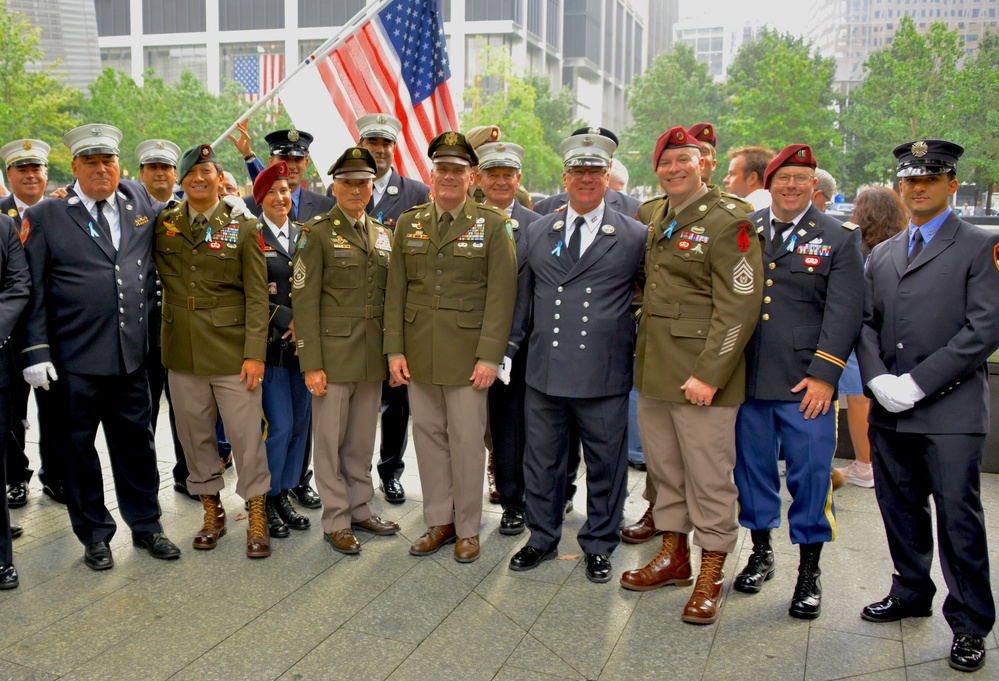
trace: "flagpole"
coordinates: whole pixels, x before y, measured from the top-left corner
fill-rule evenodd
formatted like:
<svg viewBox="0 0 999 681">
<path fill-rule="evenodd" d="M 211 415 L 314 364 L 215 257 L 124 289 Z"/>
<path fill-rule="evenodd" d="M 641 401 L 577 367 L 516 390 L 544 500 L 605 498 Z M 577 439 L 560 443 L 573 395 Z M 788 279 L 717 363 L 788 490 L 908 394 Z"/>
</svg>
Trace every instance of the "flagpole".
<svg viewBox="0 0 999 681">
<path fill-rule="evenodd" d="M 359 26 L 364 24 L 394 0 L 381 0 L 375 4 L 366 6 L 355 15 L 331 38 L 324 43 L 269 91 L 265 94 L 231 125 L 212 143 L 211 147 L 216 148 L 230 136 L 236 129 L 239 122 L 248 118 L 259 110 L 279 93 L 282 88 L 295 76 L 302 71 L 325 57 L 346 42 Z"/>
</svg>

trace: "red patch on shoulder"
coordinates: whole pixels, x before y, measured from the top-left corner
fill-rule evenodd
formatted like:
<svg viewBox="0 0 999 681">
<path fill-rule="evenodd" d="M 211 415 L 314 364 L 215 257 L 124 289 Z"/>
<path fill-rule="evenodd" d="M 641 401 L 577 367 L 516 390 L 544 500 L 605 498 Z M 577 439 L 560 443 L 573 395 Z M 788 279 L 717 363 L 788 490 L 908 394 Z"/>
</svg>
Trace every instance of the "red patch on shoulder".
<svg viewBox="0 0 999 681">
<path fill-rule="evenodd" d="M 747 222 L 741 222 L 738 224 L 739 232 L 737 242 L 741 252 L 745 253 L 748 249 L 750 243 L 747 231 L 752 229 L 752 225 Z"/>
<path fill-rule="evenodd" d="M 999 269 L 999 244 L 996 244 L 994 248 L 993 257 L 995 266 Z"/>
<path fill-rule="evenodd" d="M 21 223 L 19 231 L 19 238 L 23 246 L 28 238 L 30 231 L 30 224 L 28 219 L 24 218 Z"/>
</svg>

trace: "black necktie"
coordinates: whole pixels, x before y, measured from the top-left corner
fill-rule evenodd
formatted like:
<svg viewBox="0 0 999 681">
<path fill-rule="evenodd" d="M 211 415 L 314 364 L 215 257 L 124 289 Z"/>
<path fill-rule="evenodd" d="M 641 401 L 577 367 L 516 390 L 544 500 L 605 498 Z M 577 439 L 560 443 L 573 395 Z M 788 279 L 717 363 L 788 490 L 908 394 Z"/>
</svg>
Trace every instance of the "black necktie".
<svg viewBox="0 0 999 681">
<path fill-rule="evenodd" d="M 924 248 L 924 242 L 921 229 L 917 229 L 912 238 L 912 243 L 908 257 L 908 262 L 910 266 Z"/>
<path fill-rule="evenodd" d="M 574 228 L 573 232 L 569 239 L 568 246 L 568 252 L 573 263 L 577 262 L 580 256 L 582 238 L 581 233 L 585 221 L 582 216 L 577 216 L 573 224 Z"/>
<path fill-rule="evenodd" d="M 289 219 L 293 221 L 297 221 L 297 208 L 292 200 L 292 204 L 289 211 L 289 216 L 288 214 Z"/>
<path fill-rule="evenodd" d="M 779 251 L 779 249 L 784 240 L 784 232 L 789 228 L 793 226 L 793 223 L 774 220 L 772 224 L 773 233 L 770 242 L 769 254 L 776 255 Z"/>
<path fill-rule="evenodd" d="M 105 200 L 98 200 L 96 203 L 98 230 L 101 234 L 113 248 L 115 248 L 111 233 L 111 229 L 107 219 L 103 212 L 104 207 L 108 202 Z"/>
</svg>

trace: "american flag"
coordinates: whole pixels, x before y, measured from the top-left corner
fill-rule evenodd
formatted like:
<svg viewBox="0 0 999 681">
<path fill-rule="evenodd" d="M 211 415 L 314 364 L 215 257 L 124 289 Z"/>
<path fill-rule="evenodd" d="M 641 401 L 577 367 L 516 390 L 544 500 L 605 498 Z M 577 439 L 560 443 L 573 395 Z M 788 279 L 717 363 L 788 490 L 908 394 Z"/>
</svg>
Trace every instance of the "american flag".
<svg viewBox="0 0 999 681">
<path fill-rule="evenodd" d="M 233 74 L 236 81 L 243 85 L 248 101 L 258 101 L 261 95 L 268 93 L 283 77 L 283 66 L 284 56 L 280 54 L 236 56 L 233 61 Z"/>
<path fill-rule="evenodd" d="M 249 102 L 256 102 L 265 94 L 269 92 L 283 78 L 283 69 L 284 55 L 278 54 L 235 56 L 233 60 L 233 78 L 244 87 L 245 93 L 242 97 Z M 279 110 L 280 102 L 275 96 L 266 106 L 272 110 L 266 119 L 270 122 L 275 121 L 275 113 Z"/>
<path fill-rule="evenodd" d="M 311 153 L 320 171 L 327 169 L 346 147 L 357 144 L 356 119 L 368 113 L 388 113 L 402 121 L 403 130 L 396 146 L 395 166 L 402 175 L 429 182 L 430 162 L 426 155 L 428 144 L 440 132 L 457 129 L 457 119 L 448 83 L 451 76 L 442 21 L 437 0 L 391 0 L 367 22 L 359 26 L 341 46 L 291 80 L 282 92 L 283 102 L 297 127 L 317 135 Z"/>
</svg>

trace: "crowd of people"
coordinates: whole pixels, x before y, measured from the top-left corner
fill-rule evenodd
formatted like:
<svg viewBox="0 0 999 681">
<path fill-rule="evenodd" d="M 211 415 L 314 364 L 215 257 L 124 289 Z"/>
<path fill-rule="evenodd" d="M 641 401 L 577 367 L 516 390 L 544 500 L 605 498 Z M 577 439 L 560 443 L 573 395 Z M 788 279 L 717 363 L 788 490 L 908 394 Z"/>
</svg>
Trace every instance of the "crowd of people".
<svg viewBox="0 0 999 681">
<path fill-rule="evenodd" d="M 246 556 L 271 556 L 272 541 L 312 527 L 296 506 L 321 509 L 322 536 L 334 552 L 360 554 L 357 532 L 392 536 L 401 527 L 371 510 L 376 480 L 389 504 L 406 501 L 401 478 L 410 415 L 427 529 L 408 550 L 424 557 L 450 545 L 459 564 L 479 558 L 484 485 L 503 510 L 499 533 L 531 535 L 508 563 L 512 571 L 534 570 L 557 555 L 581 460 L 586 463 L 586 519 L 577 535 L 590 582 L 610 582 L 616 546 L 662 538 L 653 560 L 619 574 L 622 588 L 639 591 L 694 585 L 681 619 L 692 624 L 714 624 L 723 610 L 726 561 L 743 526 L 751 534 L 752 554 L 732 582 L 737 592 L 758 593 L 777 570 L 770 532 L 782 524 L 781 474 L 792 499 L 785 513 L 800 558 L 788 615 L 806 620 L 821 616 L 821 550 L 837 536 L 833 490 L 840 480 L 875 489 L 895 570 L 888 595 L 860 613 L 868 621 L 889 622 L 932 614 L 933 498 L 947 596 L 942 610 L 954 634 L 950 666 L 967 672 L 981 668 L 994 617 L 979 477 L 989 420 L 986 360 L 999 346 L 999 237 L 963 221 L 952 208 L 962 147 L 944 140 L 914 140 L 894 148 L 900 190 L 873 186 L 859 195 L 851 222 L 824 213 L 837 189 L 808 144 L 732 149 L 724 188 L 712 183 L 718 139 L 711 123 L 672 127 L 659 137 L 652 160 L 663 194 L 643 203 L 626 194 L 627 174 L 614 159 L 618 138 L 606 128 L 581 128 L 561 142 L 564 192 L 534 204 L 521 184 L 524 150 L 493 126 L 440 133 L 429 145 L 430 185 L 400 175 L 393 165 L 404 127 L 396 117 L 375 113 L 356 121 L 358 138 L 326 172 L 333 179 L 325 195 L 304 188 L 312 134 L 283 129 L 267 134 L 268 162 L 257 159 L 244 122 L 234 138 L 254 185 L 245 201 L 209 144 L 182 150 L 166 139 L 139 143 L 140 183 L 119 177 L 120 130 L 92 123 L 65 133 L 75 181 L 46 197 L 48 145 L 28 138 L 0 147 L 12 193 L 0 205 L 0 432 L 4 433 L 4 526 L 0 538 L 0 590 L 18 587 L 11 541 L 22 533 L 8 512 L 29 502 L 24 427 L 31 386 L 38 406 L 42 491 L 66 507 L 89 569 L 110 570 L 116 523 L 105 505 L 96 430 L 104 429 L 119 509 L 135 545 L 157 559 L 177 560 L 182 552 L 162 531 L 153 435 L 162 392 L 167 398 L 175 451 L 174 490 L 203 504 L 203 525 L 193 533 L 192 548 L 211 551 L 227 533 L 223 472 L 234 462 L 236 491 L 247 507 Z M 623 526 L 628 464 L 645 471 L 647 510 L 636 523 Z M 837 400 L 846 402 L 857 461 L 836 471 Z M 373 460 L 380 417 L 380 459 Z"/>
</svg>

